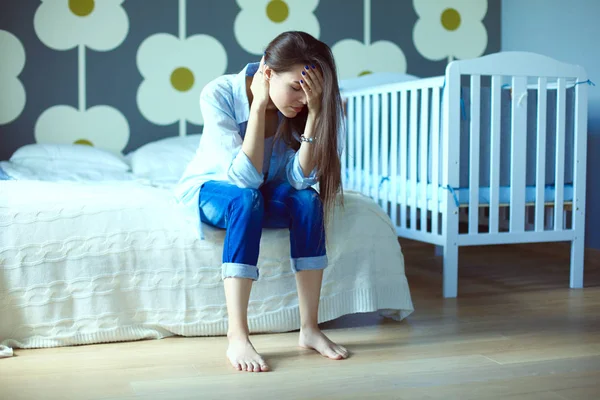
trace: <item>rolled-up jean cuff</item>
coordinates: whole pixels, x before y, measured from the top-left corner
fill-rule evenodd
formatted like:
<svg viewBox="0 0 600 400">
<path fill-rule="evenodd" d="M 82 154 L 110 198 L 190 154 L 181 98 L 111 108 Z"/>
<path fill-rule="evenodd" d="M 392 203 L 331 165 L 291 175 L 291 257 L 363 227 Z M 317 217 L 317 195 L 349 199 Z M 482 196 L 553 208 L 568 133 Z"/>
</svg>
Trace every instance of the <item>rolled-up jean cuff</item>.
<svg viewBox="0 0 600 400">
<path fill-rule="evenodd" d="M 245 278 L 251 279 L 256 281 L 259 277 L 259 274 L 257 266 L 247 264 L 231 263 L 222 263 L 222 280 L 228 277 Z"/>
<path fill-rule="evenodd" d="M 327 268 L 328 260 L 327 255 L 322 255 L 324 256 L 309 257 L 291 258 L 291 264 L 292 270 L 295 272 L 306 270 L 318 270 Z"/>
</svg>

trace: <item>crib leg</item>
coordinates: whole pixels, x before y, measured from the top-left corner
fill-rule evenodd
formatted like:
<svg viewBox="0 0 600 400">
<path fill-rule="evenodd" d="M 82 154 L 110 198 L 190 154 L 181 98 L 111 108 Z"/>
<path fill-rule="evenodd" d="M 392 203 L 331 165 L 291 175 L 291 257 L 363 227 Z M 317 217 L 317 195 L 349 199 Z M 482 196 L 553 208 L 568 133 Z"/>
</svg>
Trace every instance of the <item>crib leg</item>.
<svg viewBox="0 0 600 400">
<path fill-rule="evenodd" d="M 448 244 L 444 246 L 443 271 L 443 298 L 457 298 L 458 282 L 458 246 L 454 244 Z"/>
<path fill-rule="evenodd" d="M 578 237 L 572 241 L 571 247 L 570 276 L 570 288 L 583 288 L 584 260 L 584 242 L 583 237 Z"/>
<path fill-rule="evenodd" d="M 443 256 L 444 248 L 443 246 L 436 246 L 438 245 L 434 246 L 434 254 L 436 257 L 440 257 Z"/>
</svg>

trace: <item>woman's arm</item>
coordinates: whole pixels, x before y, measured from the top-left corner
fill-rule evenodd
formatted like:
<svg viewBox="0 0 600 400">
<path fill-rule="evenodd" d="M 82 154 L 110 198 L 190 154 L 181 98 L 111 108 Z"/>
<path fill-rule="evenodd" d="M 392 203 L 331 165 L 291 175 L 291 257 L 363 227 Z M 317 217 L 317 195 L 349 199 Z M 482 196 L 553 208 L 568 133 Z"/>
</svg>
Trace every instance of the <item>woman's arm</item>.
<svg viewBox="0 0 600 400">
<path fill-rule="evenodd" d="M 315 167 L 316 163 L 314 159 L 312 150 L 311 146 L 319 145 L 316 143 L 302 142 L 299 150 L 299 162 L 303 172 L 304 177 L 308 177 Z M 304 132 L 304 136 L 307 138 L 314 138 L 315 136 L 314 132 L 317 120 L 318 117 L 314 116 L 309 113 L 306 124 Z"/>
<path fill-rule="evenodd" d="M 252 98 L 251 100 L 250 113 L 246 132 L 242 146 L 242 150 L 248 157 L 259 174 L 262 174 L 264 154 L 265 118 L 266 110 L 269 100 L 269 83 L 265 76 L 264 69 L 264 56 L 260 62 L 257 72 L 254 74 L 250 89 Z"/>
<path fill-rule="evenodd" d="M 246 131 L 242 146 L 242 150 L 250 160 L 258 173 L 262 175 L 262 171 L 264 156 L 264 147 L 265 121 L 266 105 L 259 104 L 258 102 L 253 102 L 250 108 L 250 113 Z"/>
<path fill-rule="evenodd" d="M 323 79 L 321 71 L 314 67 L 310 68 L 306 66 L 302 73 L 301 85 L 307 97 L 307 102 L 308 114 L 304 132 L 304 138 L 318 140 L 318 133 L 314 132 L 318 120 L 321 116 L 322 91 L 323 83 Z M 315 167 L 315 163 L 311 146 L 319 145 L 316 141 L 312 143 L 303 141 L 299 150 L 299 160 L 304 176 L 307 177 Z"/>
<path fill-rule="evenodd" d="M 228 85 L 224 84 L 219 80 L 215 80 L 205 86 L 200 95 L 200 107 L 204 120 L 204 127 L 201 139 L 201 146 L 202 152 L 197 152 L 195 157 L 200 157 L 197 161 L 197 166 L 204 165 L 201 169 L 204 174 L 213 174 L 218 176 L 225 174 L 229 182 L 241 188 L 258 188 L 264 180 L 263 174 L 258 173 L 251 160 L 242 149 L 244 141 L 240 134 L 239 126 L 234 116 L 233 99 Z"/>
</svg>

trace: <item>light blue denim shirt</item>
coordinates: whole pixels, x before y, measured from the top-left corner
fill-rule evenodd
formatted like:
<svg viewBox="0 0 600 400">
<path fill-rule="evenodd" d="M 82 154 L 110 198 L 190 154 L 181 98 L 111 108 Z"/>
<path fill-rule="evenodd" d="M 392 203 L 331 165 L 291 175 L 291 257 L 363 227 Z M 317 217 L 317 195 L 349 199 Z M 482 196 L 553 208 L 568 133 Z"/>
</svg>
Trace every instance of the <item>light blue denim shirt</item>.
<svg viewBox="0 0 600 400">
<path fill-rule="evenodd" d="M 265 182 L 276 180 L 286 180 L 295 188 L 300 190 L 316 184 L 316 167 L 306 178 L 299 163 L 299 153 L 290 148 L 282 141 L 273 141 L 269 167 L 265 178 L 265 171 L 259 173 L 245 153 L 241 150 L 249 116 L 250 108 L 246 90 L 246 77 L 254 75 L 260 63 L 250 63 L 240 73 L 221 76 L 212 81 L 203 88 L 200 97 L 200 108 L 204 122 L 204 126 L 199 146 L 194 157 L 174 189 L 176 199 L 185 209 L 187 216 L 194 225 L 200 238 L 204 240 L 199 215 L 199 197 L 201 186 L 209 180 L 227 181 L 242 188 L 259 188 Z"/>
</svg>

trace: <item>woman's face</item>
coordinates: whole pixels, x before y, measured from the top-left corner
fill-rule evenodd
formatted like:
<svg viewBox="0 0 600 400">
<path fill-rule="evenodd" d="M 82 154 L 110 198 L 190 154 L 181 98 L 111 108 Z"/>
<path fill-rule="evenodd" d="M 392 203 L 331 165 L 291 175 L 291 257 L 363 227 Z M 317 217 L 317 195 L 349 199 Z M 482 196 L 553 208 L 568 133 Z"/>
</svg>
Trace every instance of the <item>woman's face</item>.
<svg viewBox="0 0 600 400">
<path fill-rule="evenodd" d="M 306 105 L 307 101 L 306 95 L 299 82 L 302 77 L 302 73 L 304 65 L 298 64 L 288 71 L 278 73 L 268 68 L 266 73 L 269 78 L 270 96 L 271 100 L 277 109 L 285 116 L 289 118 L 294 118 L 299 114 Z"/>
</svg>

